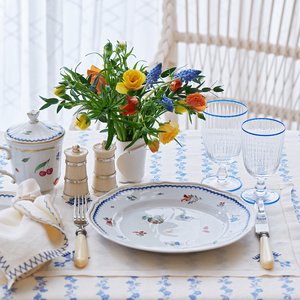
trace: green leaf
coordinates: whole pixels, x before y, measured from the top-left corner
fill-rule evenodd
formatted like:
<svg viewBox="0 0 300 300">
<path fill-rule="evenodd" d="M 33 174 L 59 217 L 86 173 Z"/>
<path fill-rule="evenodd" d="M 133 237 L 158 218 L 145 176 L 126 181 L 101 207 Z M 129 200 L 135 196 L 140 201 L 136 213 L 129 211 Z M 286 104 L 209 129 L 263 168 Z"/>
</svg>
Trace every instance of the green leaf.
<svg viewBox="0 0 300 300">
<path fill-rule="evenodd" d="M 138 139 L 138 138 L 139 137 L 135 138 L 131 141 L 132 142 L 128 144 L 130 145 L 128 145 L 123 149 L 125 150 L 132 146 Z"/>
<path fill-rule="evenodd" d="M 200 91 L 196 88 L 187 87 L 186 89 L 186 93 L 191 94 L 198 92 Z"/>
<path fill-rule="evenodd" d="M 203 87 L 201 91 L 204 92 L 208 92 L 212 89 L 208 87 L 205 87 L 204 89 Z"/>
<path fill-rule="evenodd" d="M 35 172 L 45 166 L 50 160 L 49 158 L 48 160 L 40 164 L 36 167 Z"/>
<path fill-rule="evenodd" d="M 70 93 L 77 102 L 80 101 L 79 97 L 78 96 L 74 90 L 72 89 L 71 88 Z"/>
<path fill-rule="evenodd" d="M 128 90 L 127 93 L 127 95 L 131 97 L 135 95 L 136 93 L 136 91 L 134 90 Z"/>
<path fill-rule="evenodd" d="M 59 98 L 61 98 L 65 100 L 73 101 L 72 100 L 72 99 L 69 95 L 65 94 L 64 95 Z"/>
<path fill-rule="evenodd" d="M 88 83 L 88 80 L 80 74 L 77 73 L 77 75 L 80 81 L 84 84 Z"/>
<path fill-rule="evenodd" d="M 99 119 L 99 121 L 103 123 L 107 123 L 107 118 L 104 116 L 100 116 Z"/>
<path fill-rule="evenodd" d="M 179 141 L 175 138 L 174 139 L 178 144 L 181 148 L 182 146 Z"/>
<path fill-rule="evenodd" d="M 164 78 L 172 74 L 176 69 L 176 67 L 174 67 L 169 69 L 168 69 L 163 72 L 162 71 L 161 77 Z"/>
<path fill-rule="evenodd" d="M 114 125 L 112 120 L 109 120 L 108 124 L 107 128 L 108 126 L 108 135 L 107 142 L 105 148 L 107 150 L 108 150 L 111 144 L 114 137 L 115 133 Z"/>
<path fill-rule="evenodd" d="M 44 104 L 42 107 L 41 106 L 39 110 L 43 110 L 51 106 L 51 104 L 49 103 Z"/>
<path fill-rule="evenodd" d="M 99 132 L 102 133 L 108 132 L 108 129 L 106 128 L 104 129 L 103 129 Z"/>
<path fill-rule="evenodd" d="M 64 107 L 63 103 L 60 103 L 57 108 L 56 112 L 59 113 L 62 108 Z"/>
<path fill-rule="evenodd" d="M 199 119 L 201 119 L 205 121 L 206 120 L 204 114 L 202 113 L 198 113 L 197 115 Z"/>
<path fill-rule="evenodd" d="M 195 79 L 194 78 L 193 82 L 200 84 L 203 78 L 204 80 L 205 76 L 201 75 L 199 76 Z"/>
<path fill-rule="evenodd" d="M 44 98 L 40 96 L 40 98 L 46 102 L 47 103 L 52 104 L 56 104 L 60 101 L 56 98 Z"/>
<path fill-rule="evenodd" d="M 44 101 L 48 100 L 47 99 L 47 98 L 40 96 L 39 97 Z"/>
<path fill-rule="evenodd" d="M 92 85 L 90 87 L 89 85 L 89 90 L 90 90 L 95 93 L 97 93 L 97 89 Z"/>
<path fill-rule="evenodd" d="M 224 90 L 221 86 L 217 86 L 213 88 L 213 91 L 218 92 L 223 92 Z"/>
<path fill-rule="evenodd" d="M 73 108 L 73 105 L 68 103 L 65 103 L 64 106 L 64 108 L 69 110 Z"/>
<path fill-rule="evenodd" d="M 31 158 L 25 158 L 21 161 L 26 162 Z"/>
</svg>

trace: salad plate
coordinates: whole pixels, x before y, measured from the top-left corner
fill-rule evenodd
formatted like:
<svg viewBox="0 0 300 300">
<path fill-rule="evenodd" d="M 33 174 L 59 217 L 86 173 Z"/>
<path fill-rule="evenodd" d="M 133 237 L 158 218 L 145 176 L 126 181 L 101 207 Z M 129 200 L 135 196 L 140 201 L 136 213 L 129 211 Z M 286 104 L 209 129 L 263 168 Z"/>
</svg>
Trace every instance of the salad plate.
<svg viewBox="0 0 300 300">
<path fill-rule="evenodd" d="M 254 213 L 253 208 L 238 197 L 228 192 L 221 191 L 205 185 L 196 183 L 152 182 L 144 184 L 125 185 L 114 189 L 94 201 L 87 212 L 87 219 L 97 232 L 107 239 L 124 246 L 147 251 L 169 253 L 183 253 L 209 250 L 225 246 L 233 243 L 244 237 L 254 226 Z"/>
</svg>

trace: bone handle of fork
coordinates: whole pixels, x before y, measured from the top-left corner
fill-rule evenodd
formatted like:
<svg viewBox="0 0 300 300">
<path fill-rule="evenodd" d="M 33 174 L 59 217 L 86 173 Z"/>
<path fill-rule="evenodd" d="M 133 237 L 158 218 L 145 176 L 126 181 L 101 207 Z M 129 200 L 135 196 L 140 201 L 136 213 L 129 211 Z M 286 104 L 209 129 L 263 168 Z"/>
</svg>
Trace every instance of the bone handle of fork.
<svg viewBox="0 0 300 300">
<path fill-rule="evenodd" d="M 88 253 L 87 246 L 86 235 L 83 233 L 85 232 L 80 231 L 77 236 L 76 239 L 75 253 L 74 258 L 74 262 L 77 268 L 83 268 L 87 265 L 88 261 Z"/>
</svg>

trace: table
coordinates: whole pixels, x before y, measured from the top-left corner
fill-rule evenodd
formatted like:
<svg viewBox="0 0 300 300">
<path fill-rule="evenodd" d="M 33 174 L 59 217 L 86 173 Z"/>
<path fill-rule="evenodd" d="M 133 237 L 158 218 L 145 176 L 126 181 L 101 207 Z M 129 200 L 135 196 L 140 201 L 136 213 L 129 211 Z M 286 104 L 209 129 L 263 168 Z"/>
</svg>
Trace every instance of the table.
<svg viewBox="0 0 300 300">
<path fill-rule="evenodd" d="M 202 275 L 200 270 L 196 271 L 195 275 L 185 275 L 179 274 L 171 276 L 162 270 L 160 275 L 146 276 L 135 274 L 134 270 L 128 275 L 110 275 L 106 276 L 94 274 L 88 277 L 84 270 L 72 274 L 49 276 L 34 275 L 17 282 L 10 291 L 5 285 L 0 287 L 0 299 L 7 299 L 134 299 L 277 299 L 300 299 L 300 274 L 297 270 L 300 265 L 297 249 L 298 241 L 292 239 L 294 234 L 290 230 L 290 237 L 271 235 L 271 245 L 275 254 L 274 274 L 268 277 L 268 271 L 264 272 L 255 256 L 249 258 L 250 270 L 233 275 L 223 270 L 222 275 Z M 184 182 L 200 182 L 207 175 L 216 172 L 216 167 L 208 158 L 204 151 L 200 130 L 188 130 L 179 132 L 178 139 L 183 147 L 174 142 L 161 146 L 160 152 L 154 153 L 147 151 L 146 173 L 142 182 L 161 181 Z M 294 220 L 294 226 L 299 226 L 300 218 L 299 194 L 300 188 L 300 133 L 296 131 L 287 131 L 281 164 L 276 174 L 267 180 L 267 186 L 278 190 L 280 186 L 292 184 L 290 199 L 286 204 L 286 211 L 285 216 L 289 214 L 289 219 Z M 88 149 L 87 165 L 89 178 L 92 178 L 94 155 L 92 149 L 93 145 L 102 141 L 106 136 L 94 131 L 68 131 L 65 136 L 64 149 L 76 144 Z M 234 194 L 238 195 L 247 187 L 254 186 L 255 180 L 245 171 L 241 155 L 237 161 L 232 163 L 229 167 L 229 174 L 239 177 L 243 183 L 243 187 Z M 292 261 L 288 261 L 281 254 L 276 252 L 276 242 L 279 238 L 284 246 L 286 238 L 291 238 L 294 246 L 295 254 Z M 5 191 L 16 191 L 16 185 L 11 184 L 10 179 L 6 177 L 0 176 L 0 195 Z M 283 205 L 280 201 L 266 208 L 270 221 L 271 231 L 277 220 L 273 218 L 271 212 L 278 206 Z M 128 249 L 120 245 L 113 245 L 118 248 L 118 253 L 125 256 L 135 250 Z M 9 162 L 4 159 L 6 154 L 0 150 L 0 165 L 7 169 Z M 62 166 L 62 175 L 56 189 L 63 189 L 64 164 Z M 72 254 L 64 256 L 64 261 L 72 264 Z M 228 249 L 234 249 L 235 245 L 220 248 L 220 254 Z M 105 243 L 103 238 L 99 236 L 99 241 L 103 242 L 105 246 L 110 247 L 112 243 Z M 0 132 L 0 144 L 4 145 L 3 132 Z M 220 255 L 220 264 L 226 264 L 226 259 Z M 257 239 L 257 245 L 253 245 L 259 254 L 259 245 Z M 89 226 L 88 233 L 92 235 L 94 230 Z M 248 241 L 245 236 L 240 243 Z M 256 276 L 257 272 L 262 272 L 262 276 Z M 75 235 L 68 238 L 75 239 Z M 63 216 L 66 220 L 69 216 Z M 182 254 L 183 259 L 186 254 Z M 51 264 L 55 263 L 55 258 Z"/>
</svg>

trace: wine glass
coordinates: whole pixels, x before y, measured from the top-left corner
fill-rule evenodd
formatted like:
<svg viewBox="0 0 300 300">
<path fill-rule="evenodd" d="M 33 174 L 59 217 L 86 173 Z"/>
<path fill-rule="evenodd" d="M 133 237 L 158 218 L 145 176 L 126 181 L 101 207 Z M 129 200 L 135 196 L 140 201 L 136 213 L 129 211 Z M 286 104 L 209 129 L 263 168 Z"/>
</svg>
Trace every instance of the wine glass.
<svg viewBox="0 0 300 300">
<path fill-rule="evenodd" d="M 240 180 L 232 176 L 228 176 L 227 172 L 226 165 L 234 161 L 239 155 L 241 151 L 241 125 L 247 118 L 247 114 L 248 110 L 246 105 L 237 101 L 227 100 L 215 100 L 207 102 L 207 109 L 203 112 L 206 120 L 201 125 L 203 141 L 206 153 L 211 161 L 220 164 L 216 175 L 207 177 L 202 180 L 203 183 L 219 189 L 232 192 L 240 188 L 242 184 Z"/>
<path fill-rule="evenodd" d="M 257 179 L 257 182 L 255 188 L 244 190 L 241 195 L 242 199 L 249 203 L 256 203 L 259 198 L 263 198 L 264 204 L 272 204 L 279 200 L 280 196 L 276 191 L 266 188 L 265 180 L 277 171 L 281 160 L 285 131 L 285 125 L 279 121 L 273 119 L 263 118 L 256 118 L 245 121 L 242 125 L 242 154 L 245 167 L 248 173 Z"/>
</svg>

